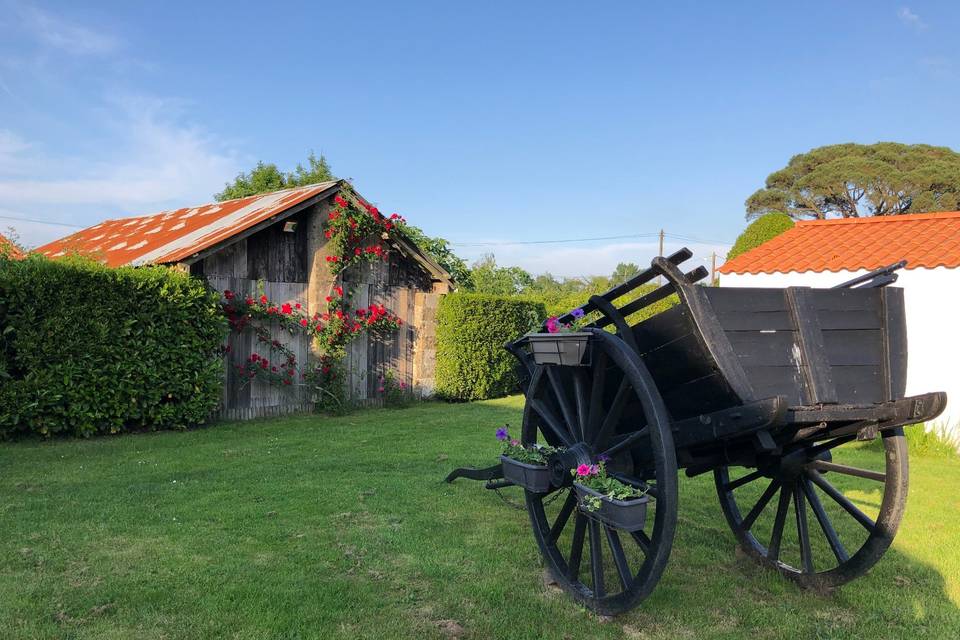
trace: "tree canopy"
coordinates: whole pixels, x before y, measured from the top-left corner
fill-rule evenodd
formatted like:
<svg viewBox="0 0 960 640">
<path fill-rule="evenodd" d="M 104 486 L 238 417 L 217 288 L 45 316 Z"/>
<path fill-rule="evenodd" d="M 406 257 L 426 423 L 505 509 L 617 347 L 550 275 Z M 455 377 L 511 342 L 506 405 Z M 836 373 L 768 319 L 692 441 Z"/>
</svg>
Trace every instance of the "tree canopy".
<svg viewBox="0 0 960 640">
<path fill-rule="evenodd" d="M 795 219 L 837 217 L 854 217 L 953 210 L 960 208 L 960 154 L 946 147 L 883 142 L 870 145 L 849 143 L 825 146 L 792 157 L 786 167 L 769 175 L 763 187 L 746 199 L 747 218 L 752 218 L 769 213 L 783 213 Z"/>
<path fill-rule="evenodd" d="M 493 254 L 485 254 L 478 261 L 474 263 L 470 272 L 471 280 L 471 290 L 478 293 L 482 293 L 505 296 L 517 295 L 523 293 L 533 282 L 532 276 L 520 267 L 499 267 Z"/>
<path fill-rule="evenodd" d="M 429 237 L 419 227 L 407 225 L 406 234 L 416 245 L 433 258 L 435 262 L 445 269 L 459 286 L 469 289 L 472 288 L 471 272 L 466 262 L 454 253 L 448 241 L 441 237 Z"/>
<path fill-rule="evenodd" d="M 277 165 L 260 161 L 249 173 L 245 172 L 238 174 L 232 183 L 227 183 L 222 191 L 214 195 L 216 201 L 222 201 L 246 197 L 267 192 L 319 183 L 336 179 L 332 173 L 326 158 L 322 155 L 318 158 L 312 151 L 307 160 L 308 166 L 304 167 L 302 163 L 298 163 L 295 169 L 290 172 L 283 172 L 278 169 Z"/>
<path fill-rule="evenodd" d="M 750 224 L 740 235 L 727 255 L 726 259 L 730 260 L 762 244 L 795 226 L 794 222 L 788 215 L 780 213 L 769 213 L 761 216 Z"/>
</svg>

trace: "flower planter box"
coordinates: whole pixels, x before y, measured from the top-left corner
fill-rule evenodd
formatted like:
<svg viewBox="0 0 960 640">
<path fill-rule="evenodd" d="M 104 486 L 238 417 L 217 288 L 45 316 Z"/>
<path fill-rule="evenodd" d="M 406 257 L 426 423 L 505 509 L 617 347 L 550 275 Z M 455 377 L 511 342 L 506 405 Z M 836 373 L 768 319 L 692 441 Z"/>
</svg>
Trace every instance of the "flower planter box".
<svg viewBox="0 0 960 640">
<path fill-rule="evenodd" d="M 519 462 L 505 455 L 500 456 L 504 478 L 525 489 L 535 493 L 546 493 L 551 487 L 551 475 L 547 466 Z"/>
<path fill-rule="evenodd" d="M 650 498 L 645 495 L 641 497 L 627 500 L 618 500 L 609 498 L 587 487 L 575 482 L 574 487 L 577 493 L 580 511 L 587 516 L 595 519 L 609 526 L 629 532 L 637 531 L 643 529 L 646 520 L 647 504 Z M 587 496 L 592 496 L 600 499 L 600 507 L 594 511 L 589 511 L 582 506 L 582 499 Z"/>
<path fill-rule="evenodd" d="M 536 333 L 526 335 L 531 355 L 537 365 L 552 364 L 568 366 L 590 366 L 590 339 L 592 334 L 585 332 L 559 332 L 557 333 Z"/>
</svg>

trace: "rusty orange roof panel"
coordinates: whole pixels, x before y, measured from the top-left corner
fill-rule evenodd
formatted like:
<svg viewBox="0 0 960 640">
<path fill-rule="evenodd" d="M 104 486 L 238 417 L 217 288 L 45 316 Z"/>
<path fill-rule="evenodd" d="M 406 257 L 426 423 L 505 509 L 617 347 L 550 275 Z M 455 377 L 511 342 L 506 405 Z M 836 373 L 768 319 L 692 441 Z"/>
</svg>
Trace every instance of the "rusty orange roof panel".
<svg viewBox="0 0 960 640">
<path fill-rule="evenodd" d="M 108 220 L 38 248 L 35 252 L 54 258 L 73 253 L 89 256 L 111 266 L 175 263 L 222 242 L 313 197 L 338 190 L 340 182 L 332 181 L 232 200 L 142 216 Z"/>
<path fill-rule="evenodd" d="M 801 221 L 793 228 L 755 248 L 725 263 L 718 271 L 724 274 L 842 271 L 871 270 L 907 259 L 907 268 L 960 267 L 960 212 L 940 212 L 889 216 Z"/>
<path fill-rule="evenodd" d="M 0 255 L 7 255 L 11 258 L 19 260 L 24 258 L 25 254 L 14 244 L 8 239 L 1 234 L 0 235 Z"/>
</svg>

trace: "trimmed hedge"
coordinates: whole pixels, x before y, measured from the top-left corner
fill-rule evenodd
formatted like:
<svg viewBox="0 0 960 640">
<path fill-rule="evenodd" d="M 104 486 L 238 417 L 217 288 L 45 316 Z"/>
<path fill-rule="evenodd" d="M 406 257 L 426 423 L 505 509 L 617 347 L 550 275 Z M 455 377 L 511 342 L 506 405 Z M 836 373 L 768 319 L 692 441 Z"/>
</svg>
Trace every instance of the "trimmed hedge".
<svg viewBox="0 0 960 640">
<path fill-rule="evenodd" d="M 54 262 L 36 255 L 20 262 L 0 258 L 0 438 L 29 433 L 44 435 L 63 434 L 82 436 L 135 429 L 179 429 L 204 422 L 219 403 L 222 388 L 223 364 L 219 354 L 226 332 L 226 324 L 218 305 L 219 296 L 202 281 L 164 267 L 110 269 L 87 260 L 69 259 Z"/>
<path fill-rule="evenodd" d="M 519 382 L 515 374 L 516 359 L 503 348 L 504 344 L 539 326 L 547 318 L 543 303 L 512 297 L 506 297 L 483 294 L 453 293 L 445 296 L 440 302 L 437 314 L 437 331 L 436 392 L 439 396 L 454 400 L 477 400 L 501 396 L 517 390 Z"/>
<path fill-rule="evenodd" d="M 726 258 L 728 261 L 746 252 L 755 248 L 795 226 L 795 222 L 788 215 L 781 213 L 770 213 L 760 217 L 750 224 L 740 235 L 736 240 L 734 245 L 728 253 Z"/>
</svg>

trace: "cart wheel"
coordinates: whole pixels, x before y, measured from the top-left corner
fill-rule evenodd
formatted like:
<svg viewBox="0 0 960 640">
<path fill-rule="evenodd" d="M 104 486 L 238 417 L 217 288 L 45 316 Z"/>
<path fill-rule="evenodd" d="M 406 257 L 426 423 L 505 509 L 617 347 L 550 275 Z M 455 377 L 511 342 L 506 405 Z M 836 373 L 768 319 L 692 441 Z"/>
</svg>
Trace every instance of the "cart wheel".
<svg viewBox="0 0 960 640">
<path fill-rule="evenodd" d="M 677 467 L 668 414 L 649 373 L 639 358 L 622 340 L 601 330 L 593 330 L 591 365 L 578 367 L 538 366 L 533 372 L 527 393 L 523 421 L 522 442 L 527 445 L 545 442 L 565 449 L 551 459 L 553 489 L 545 494 L 526 493 L 526 502 L 535 538 L 554 579 L 579 602 L 602 615 L 614 615 L 632 608 L 652 592 L 668 561 L 675 532 L 677 512 Z M 573 490 L 570 470 L 581 464 L 595 463 L 602 454 L 608 457 L 607 472 L 630 485 L 647 488 L 651 499 L 645 530 L 628 533 L 605 525 L 581 513 Z M 589 551 L 589 570 L 582 570 L 585 545 Z"/>
<path fill-rule="evenodd" d="M 749 556 L 807 587 L 819 589 L 833 588 L 863 575 L 882 557 L 894 538 L 904 511 L 908 485 L 907 445 L 901 427 L 882 431 L 882 450 L 873 442 L 837 449 L 841 445 L 855 440 L 855 436 L 844 436 L 816 443 L 808 443 L 752 470 L 742 468 L 734 479 L 728 466 L 715 470 L 715 481 L 722 509 L 741 547 Z M 792 503 L 794 525 L 787 525 Z M 877 516 L 867 515 L 855 501 Z M 795 535 L 786 535 L 788 529 L 797 531 Z M 739 505 L 747 506 L 746 516 Z M 816 524 L 810 523 L 810 512 Z M 766 546 L 760 540 L 770 541 Z"/>
</svg>

